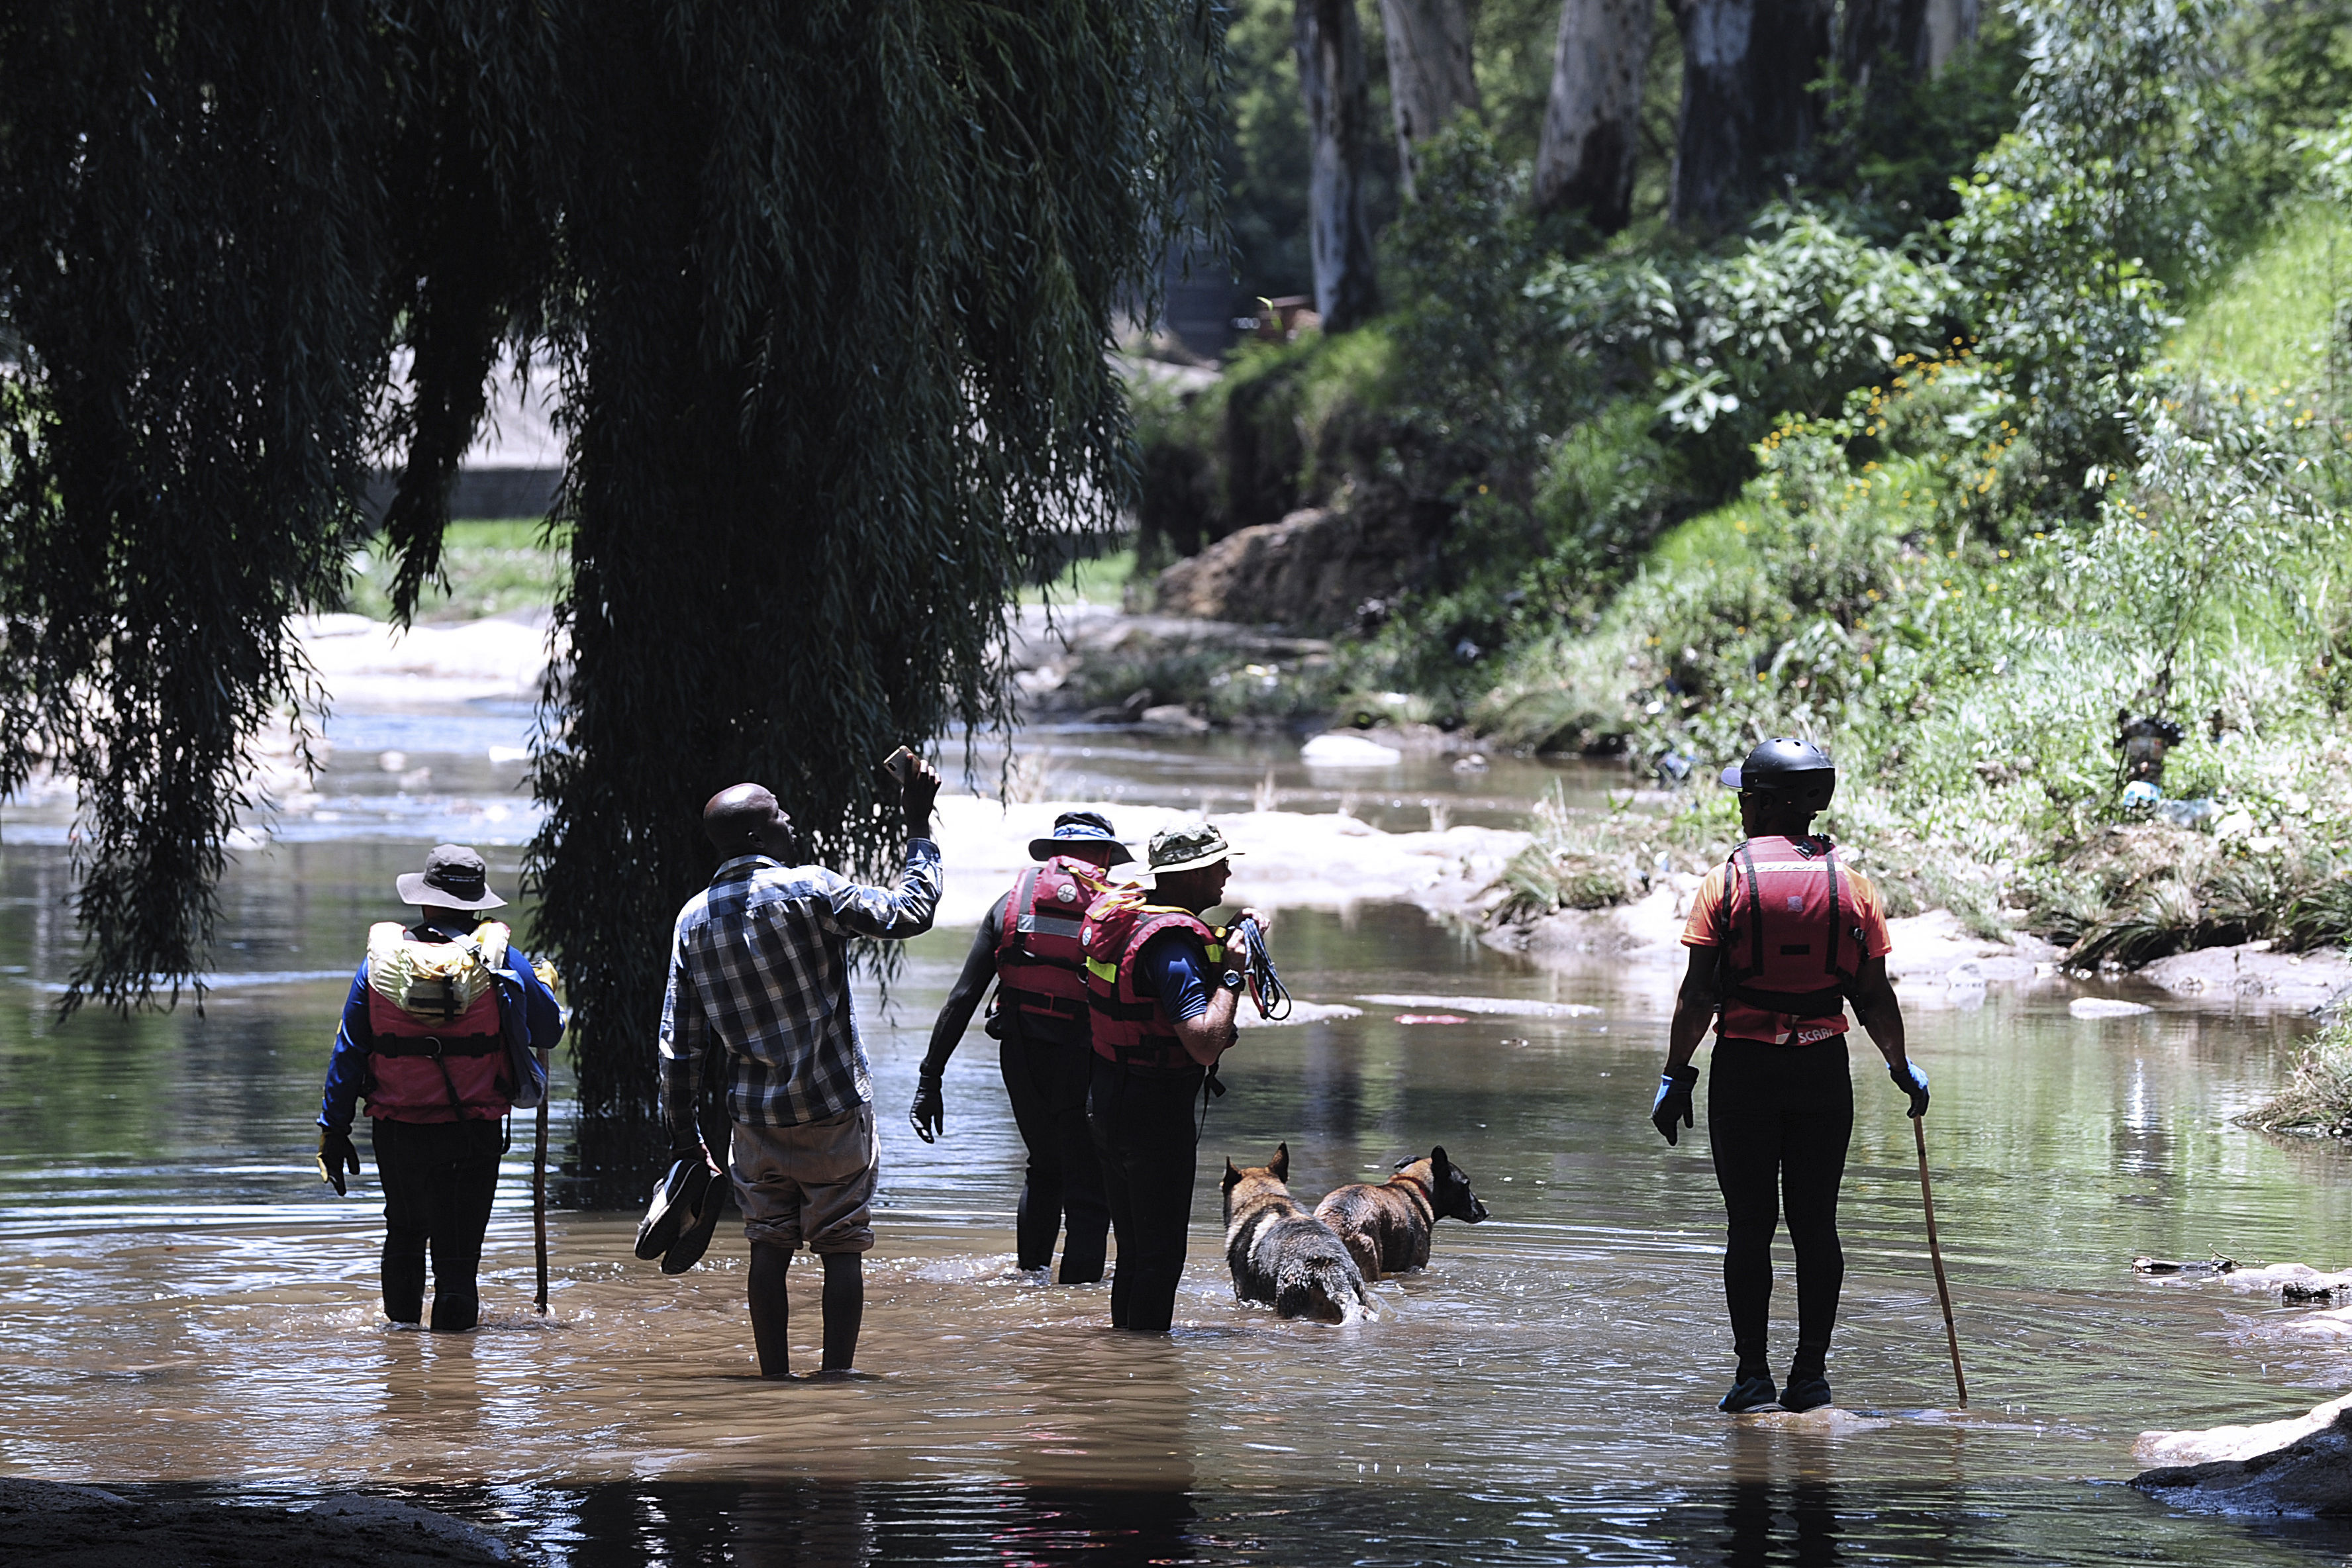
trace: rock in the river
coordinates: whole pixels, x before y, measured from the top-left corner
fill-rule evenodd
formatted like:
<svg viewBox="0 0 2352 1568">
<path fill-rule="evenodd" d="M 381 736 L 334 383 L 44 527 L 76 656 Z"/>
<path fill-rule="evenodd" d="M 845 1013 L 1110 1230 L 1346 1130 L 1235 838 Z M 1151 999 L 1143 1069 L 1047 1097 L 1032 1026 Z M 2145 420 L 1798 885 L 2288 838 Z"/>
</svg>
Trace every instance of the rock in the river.
<svg viewBox="0 0 2352 1568">
<path fill-rule="evenodd" d="M 2301 1431 L 2289 1441 L 2246 1457 L 2228 1457 L 2150 1469 L 2134 1478 L 2130 1484 L 2172 1507 L 2199 1511 L 2245 1515 L 2352 1516 L 2352 1395 L 2320 1406 L 2302 1419 L 2258 1426 L 2218 1428 L 2207 1433 L 2153 1433 L 2145 1435 L 2135 1452 L 2142 1455 L 2208 1451 L 2240 1452 L 2250 1442 L 2273 1441 L 2291 1431 Z M 2189 1440 L 2205 1439 L 2202 1450 Z"/>
<path fill-rule="evenodd" d="M 2106 997 L 2076 997 L 2069 1003 L 2069 1015 L 2081 1019 L 2101 1019 L 2137 1016 L 2150 1014 L 2154 1010 L 2149 1005 Z"/>
<path fill-rule="evenodd" d="M 330 1562 L 349 1568 L 425 1568 L 428 1564 L 499 1563 L 512 1560 L 507 1543 L 460 1519 L 394 1500 L 344 1494 L 297 1510 L 223 1500 L 141 1498 L 91 1488 L 26 1479 L 0 1479 L 0 1532 L 8 1560 L 61 1563 L 236 1563 L 249 1568 L 305 1568 Z"/>
<path fill-rule="evenodd" d="M 1331 732 L 1315 735 L 1302 746 L 1301 757 L 1310 767 L 1387 767 L 1401 763 L 1403 755 L 1398 749 L 1355 734 Z"/>
<path fill-rule="evenodd" d="M 2301 1010 L 2317 1009 L 2352 990 L 2352 956 L 2340 950 L 2288 954 L 2273 951 L 2268 942 L 2201 949 L 2162 959 L 2137 972 L 2139 977 L 2173 994 Z"/>
</svg>

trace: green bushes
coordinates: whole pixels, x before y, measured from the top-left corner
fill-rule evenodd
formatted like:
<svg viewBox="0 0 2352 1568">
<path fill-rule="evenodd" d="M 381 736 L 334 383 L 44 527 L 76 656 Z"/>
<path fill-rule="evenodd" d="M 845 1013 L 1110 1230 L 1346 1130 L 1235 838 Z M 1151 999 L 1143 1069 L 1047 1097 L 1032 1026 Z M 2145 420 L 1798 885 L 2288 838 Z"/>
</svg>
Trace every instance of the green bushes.
<svg viewBox="0 0 2352 1568">
<path fill-rule="evenodd" d="M 1391 420 L 1391 346 L 1382 329 L 1374 325 L 1335 339 L 1311 332 L 1294 343 L 1250 343 L 1236 353 L 1220 380 L 1204 391 L 1188 393 L 1146 366 L 1129 375 L 1142 476 L 1138 518 L 1139 569 L 1152 572 L 1242 528 L 1276 521 L 1297 507 L 1325 503 L 1349 480 L 1367 479 L 1376 470 Z"/>
</svg>

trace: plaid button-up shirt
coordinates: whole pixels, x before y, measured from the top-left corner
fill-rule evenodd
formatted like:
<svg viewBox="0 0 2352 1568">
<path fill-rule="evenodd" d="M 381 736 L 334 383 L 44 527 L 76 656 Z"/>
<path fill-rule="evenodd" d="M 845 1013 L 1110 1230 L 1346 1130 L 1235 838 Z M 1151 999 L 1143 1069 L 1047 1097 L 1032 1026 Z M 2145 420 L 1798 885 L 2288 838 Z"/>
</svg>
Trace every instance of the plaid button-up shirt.
<svg viewBox="0 0 2352 1568">
<path fill-rule="evenodd" d="M 709 888 L 685 904 L 677 921 L 659 1039 L 663 1110 L 674 1135 L 689 1143 L 702 1075 L 723 1049 L 729 1072 L 728 1110 L 734 1122 L 756 1126 L 795 1125 L 840 1113 L 871 1099 L 870 1071 L 852 1016 L 846 942 L 854 935 L 903 941 L 929 931 L 942 888 L 939 849 L 929 838 L 911 840 L 897 891 L 858 884 L 821 866 L 788 868 L 762 855 L 738 857 L 720 866 Z"/>
</svg>

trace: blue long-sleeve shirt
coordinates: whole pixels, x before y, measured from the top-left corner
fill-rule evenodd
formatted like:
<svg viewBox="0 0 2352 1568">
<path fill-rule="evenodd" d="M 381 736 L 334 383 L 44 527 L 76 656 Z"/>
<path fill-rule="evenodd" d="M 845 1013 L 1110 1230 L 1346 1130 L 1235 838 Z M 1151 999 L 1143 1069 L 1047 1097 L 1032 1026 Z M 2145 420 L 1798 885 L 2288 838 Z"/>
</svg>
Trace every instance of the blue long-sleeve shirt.
<svg viewBox="0 0 2352 1568">
<path fill-rule="evenodd" d="M 374 1042 L 369 1010 L 369 963 L 363 959 L 358 969 L 342 1014 L 327 1074 L 318 1125 L 339 1131 L 349 1131 L 367 1073 L 366 1058 Z M 498 973 L 501 1027 L 511 1046 L 541 1052 L 551 1050 L 564 1033 L 562 1010 L 551 991 L 539 979 L 526 952 L 509 944 L 506 970 Z M 470 931 L 452 934 L 470 936 Z"/>
</svg>

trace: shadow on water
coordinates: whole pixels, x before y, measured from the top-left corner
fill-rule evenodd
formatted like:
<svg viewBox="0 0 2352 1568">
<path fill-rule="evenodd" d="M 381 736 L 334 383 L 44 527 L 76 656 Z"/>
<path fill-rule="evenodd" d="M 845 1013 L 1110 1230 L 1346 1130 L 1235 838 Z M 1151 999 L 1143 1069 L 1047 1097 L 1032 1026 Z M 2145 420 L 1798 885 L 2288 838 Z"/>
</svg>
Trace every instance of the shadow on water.
<svg viewBox="0 0 2352 1568">
<path fill-rule="evenodd" d="M 1345 1563 L 1370 1568 L 1520 1568 L 1550 1563 L 1654 1565 L 1660 1568 L 1855 1568 L 1870 1565 L 2000 1564 L 2021 1568 L 2119 1568 L 2158 1562 L 2275 1568 L 2342 1558 L 2352 1547 L 2352 1525 L 2286 1521 L 2222 1522 L 2170 1517 L 2120 1488 L 2023 1487 L 1993 1500 L 1954 1487 L 1857 1484 L 1815 1476 L 1679 1489 L 1660 1485 L 1580 1496 L 1401 1488 L 1233 1489 L 1211 1485 L 1100 1486 L 1005 1479 L 927 1483 L 860 1479 L 646 1481 L 584 1488 L 429 1488 L 402 1495 L 491 1528 L 524 1560 L 568 1568 L 858 1568 L 866 1564 L 1262 1565 Z M 202 1498 L 209 1489 L 152 1489 L 140 1495 Z"/>
</svg>

